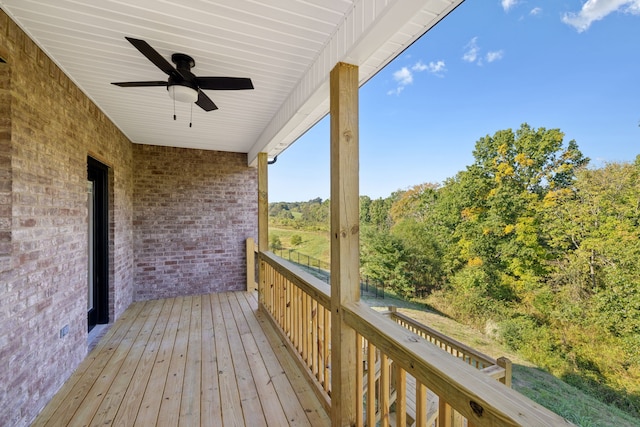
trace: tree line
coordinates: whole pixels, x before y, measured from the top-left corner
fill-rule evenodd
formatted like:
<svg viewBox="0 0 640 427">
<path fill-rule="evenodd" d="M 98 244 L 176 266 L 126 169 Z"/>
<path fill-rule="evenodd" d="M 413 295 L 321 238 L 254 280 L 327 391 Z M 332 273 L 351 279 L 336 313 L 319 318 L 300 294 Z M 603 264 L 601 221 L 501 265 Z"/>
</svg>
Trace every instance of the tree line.
<svg viewBox="0 0 640 427">
<path fill-rule="evenodd" d="M 582 155 L 575 141 L 564 143 L 564 134 L 556 129 L 532 128 L 525 124 L 516 131 L 504 130 L 478 140 L 473 153 L 474 163 L 442 184 L 422 184 L 405 191 L 399 191 L 384 199 L 372 200 L 364 196 L 361 201 L 362 233 L 361 266 L 363 274 L 385 282 L 405 297 L 425 296 L 443 312 L 496 336 L 528 359 L 558 376 L 636 415 L 640 415 L 640 195 L 640 156 L 632 163 L 612 163 L 599 168 L 587 168 L 589 160 Z"/>
<path fill-rule="evenodd" d="M 558 129 L 533 128 L 524 123 L 517 131 L 506 129 L 481 138 L 475 144 L 473 164 L 440 184 L 426 183 L 374 200 L 366 196 L 360 197 L 361 241 L 361 273 L 372 280 L 382 282 L 405 298 L 423 298 L 441 311 L 496 337 L 531 361 L 569 382 L 640 418 L 640 156 L 632 163 L 612 163 L 592 169 L 574 141 L 565 142 L 563 133 Z M 329 217 L 328 201 L 317 200 L 305 207 L 299 206 L 297 218 L 326 231 Z M 297 219 L 289 206 L 290 222 Z M 277 215 L 283 216 L 284 206 L 280 206 Z"/>
</svg>

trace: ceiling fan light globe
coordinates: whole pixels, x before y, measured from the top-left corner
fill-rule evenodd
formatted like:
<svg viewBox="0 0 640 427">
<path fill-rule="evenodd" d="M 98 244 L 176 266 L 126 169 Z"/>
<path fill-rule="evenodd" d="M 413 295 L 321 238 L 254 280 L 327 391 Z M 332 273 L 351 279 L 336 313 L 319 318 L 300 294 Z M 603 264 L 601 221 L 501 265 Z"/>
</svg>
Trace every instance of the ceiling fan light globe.
<svg viewBox="0 0 640 427">
<path fill-rule="evenodd" d="M 179 102 L 192 103 L 198 101 L 198 91 L 186 86 L 178 85 L 170 85 L 167 89 L 171 98 Z"/>
</svg>

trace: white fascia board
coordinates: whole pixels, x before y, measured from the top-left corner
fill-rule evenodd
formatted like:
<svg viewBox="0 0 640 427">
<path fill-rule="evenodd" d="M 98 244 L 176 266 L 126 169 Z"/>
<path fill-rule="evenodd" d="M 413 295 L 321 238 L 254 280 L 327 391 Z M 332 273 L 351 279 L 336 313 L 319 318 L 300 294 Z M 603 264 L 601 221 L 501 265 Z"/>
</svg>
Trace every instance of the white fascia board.
<svg viewBox="0 0 640 427">
<path fill-rule="evenodd" d="M 319 54 L 317 58 L 285 101 L 248 153 L 249 165 L 255 166 L 258 152 L 266 152 L 271 156 L 279 154 L 329 112 L 329 74 L 338 61 L 360 66 L 360 86 L 364 83 L 429 29 L 465 0 L 358 0 L 354 5 Z M 391 50 L 392 54 L 377 56 L 377 52 L 389 51 L 390 43 L 395 45 Z"/>
</svg>

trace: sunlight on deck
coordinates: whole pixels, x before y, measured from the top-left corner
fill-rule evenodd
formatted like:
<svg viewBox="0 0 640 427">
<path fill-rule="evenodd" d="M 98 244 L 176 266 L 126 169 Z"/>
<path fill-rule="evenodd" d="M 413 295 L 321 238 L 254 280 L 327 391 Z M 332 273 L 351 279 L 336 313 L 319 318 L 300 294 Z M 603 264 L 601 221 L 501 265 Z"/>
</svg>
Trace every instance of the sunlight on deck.
<svg viewBox="0 0 640 427">
<path fill-rule="evenodd" d="M 268 425 L 330 425 L 330 420 L 308 384 L 272 327 L 258 310 L 255 294 L 242 292 L 224 293 L 133 303 L 83 362 L 34 422 L 33 426 L 56 425 L 185 425 L 189 426 Z"/>
</svg>

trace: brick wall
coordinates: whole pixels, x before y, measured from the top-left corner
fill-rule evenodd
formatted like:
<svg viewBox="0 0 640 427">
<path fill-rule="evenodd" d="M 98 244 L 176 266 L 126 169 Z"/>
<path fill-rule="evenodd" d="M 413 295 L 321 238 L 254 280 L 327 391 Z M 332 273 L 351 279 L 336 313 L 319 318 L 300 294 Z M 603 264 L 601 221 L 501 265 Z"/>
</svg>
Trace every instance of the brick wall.
<svg viewBox="0 0 640 427">
<path fill-rule="evenodd" d="M 11 175 L 11 98 L 9 89 L 10 85 L 10 68 L 7 64 L 0 61 L 0 272 L 6 271 L 10 266 L 11 244 L 11 184 L 12 180 Z M 0 60 L 5 56 L 0 50 Z"/>
<path fill-rule="evenodd" d="M 111 256 L 111 318 L 115 317 L 129 305 L 133 298 L 132 161 L 132 144 L 22 31 L 0 9 L 0 51 L 6 62 L 0 70 L 0 228 L 0 258 L 6 260 L 0 272 L 0 425 L 27 425 L 47 402 L 85 356 L 87 349 L 86 303 L 87 269 L 87 156 L 92 155 L 110 166 Z M 59 330 L 69 324 L 69 335 L 60 339 Z"/>
<path fill-rule="evenodd" d="M 183 149 L 166 147 L 135 145 L 134 150 L 134 239 L 136 300 L 205 293 L 226 290 L 246 289 L 245 239 L 257 236 L 257 170 L 247 167 L 246 154 Z"/>
<path fill-rule="evenodd" d="M 0 56 L 6 63 L 0 61 L 0 425 L 21 426 L 29 424 L 86 355 L 87 335 L 87 155 L 109 166 L 109 317 L 112 322 L 135 300 L 245 288 L 245 239 L 257 235 L 256 170 L 246 166 L 246 154 L 240 154 L 133 145 L 25 34 L 0 9 Z M 69 334 L 60 339 L 59 330 L 69 324 Z"/>
</svg>

